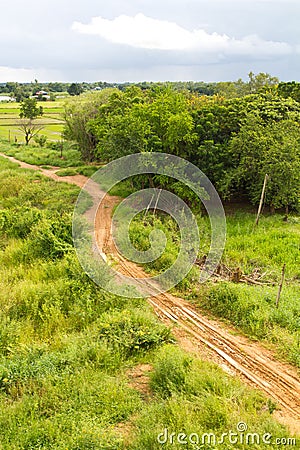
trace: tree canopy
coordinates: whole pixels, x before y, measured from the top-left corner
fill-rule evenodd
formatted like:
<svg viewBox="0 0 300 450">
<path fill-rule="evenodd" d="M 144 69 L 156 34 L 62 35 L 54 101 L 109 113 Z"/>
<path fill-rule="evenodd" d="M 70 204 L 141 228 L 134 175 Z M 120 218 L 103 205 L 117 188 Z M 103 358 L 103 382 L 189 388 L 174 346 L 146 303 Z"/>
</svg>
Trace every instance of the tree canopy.
<svg viewBox="0 0 300 450">
<path fill-rule="evenodd" d="M 106 162 L 132 153 L 145 152 L 164 152 L 177 155 L 189 160 L 201 169 L 211 180 L 224 198 L 247 198 L 254 204 L 258 203 L 263 178 L 267 172 L 270 177 L 268 185 L 266 201 L 273 208 L 288 207 L 299 208 L 300 114 L 300 103 L 287 93 L 291 91 L 296 98 L 296 86 L 277 88 L 277 79 L 265 74 L 258 76 L 251 75 L 250 79 L 255 93 L 239 96 L 225 96 L 220 93 L 208 96 L 185 90 L 178 91 L 171 85 L 156 86 L 146 89 L 136 86 L 129 86 L 123 91 L 116 89 L 105 89 L 70 103 L 66 108 L 66 123 L 65 136 L 78 142 L 82 154 L 85 159 Z"/>
</svg>

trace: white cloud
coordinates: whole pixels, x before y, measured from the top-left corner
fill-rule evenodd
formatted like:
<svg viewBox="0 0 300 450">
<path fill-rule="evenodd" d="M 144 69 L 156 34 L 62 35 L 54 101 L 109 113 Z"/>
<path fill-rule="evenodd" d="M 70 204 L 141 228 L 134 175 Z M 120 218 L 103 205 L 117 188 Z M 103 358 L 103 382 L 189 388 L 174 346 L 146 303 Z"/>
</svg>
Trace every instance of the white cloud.
<svg viewBox="0 0 300 450">
<path fill-rule="evenodd" d="M 8 81 L 15 82 L 25 83 L 33 81 L 36 79 L 47 82 L 48 81 L 56 81 L 61 79 L 59 72 L 51 70 L 41 69 L 17 68 L 10 67 L 0 66 L 0 82 L 3 83 Z"/>
<path fill-rule="evenodd" d="M 27 82 L 31 81 L 35 79 L 35 73 L 33 70 L 21 68 L 16 68 L 6 67 L 0 66 L 0 82 L 13 81 L 23 82 Z"/>
<path fill-rule="evenodd" d="M 292 48 L 287 44 L 283 42 L 266 41 L 260 38 L 256 35 L 246 36 L 241 39 L 236 39 L 225 34 L 209 33 L 202 29 L 196 29 L 191 31 L 180 26 L 177 23 L 164 20 L 160 20 L 151 18 L 140 13 L 132 17 L 125 15 L 121 15 L 112 20 L 102 18 L 101 16 L 92 18 L 89 24 L 84 24 L 80 22 L 74 22 L 72 26 L 72 30 L 82 34 L 97 35 L 113 43 L 126 45 L 137 48 L 175 51 L 196 51 L 205 54 L 210 53 L 217 53 L 222 59 L 222 55 L 247 55 L 260 56 L 285 55 L 292 52 Z"/>
</svg>

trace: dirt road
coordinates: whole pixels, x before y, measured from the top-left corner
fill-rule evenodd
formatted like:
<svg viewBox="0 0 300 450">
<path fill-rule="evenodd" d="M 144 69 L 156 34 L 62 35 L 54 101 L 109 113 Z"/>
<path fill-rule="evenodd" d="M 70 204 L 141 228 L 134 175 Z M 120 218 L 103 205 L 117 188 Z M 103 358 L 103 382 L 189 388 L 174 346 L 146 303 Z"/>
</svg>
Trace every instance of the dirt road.
<svg viewBox="0 0 300 450">
<path fill-rule="evenodd" d="M 296 369 L 289 365 L 278 361 L 272 353 L 261 345 L 237 334 L 233 329 L 207 317 L 192 307 L 187 301 L 164 292 L 148 300 L 155 310 L 160 319 L 169 324 L 174 324 L 173 332 L 183 347 L 218 363 L 224 370 L 241 378 L 253 387 L 257 388 L 276 401 L 280 409 L 275 414 L 276 418 L 290 428 L 291 432 L 300 434 L 300 379 Z M 113 208 L 119 200 L 115 197 L 106 196 L 97 212 L 96 219 L 96 237 L 100 251 L 107 255 L 112 256 L 118 264 L 118 270 L 127 276 L 139 278 L 148 277 L 142 268 L 127 260 L 119 254 L 114 244 L 111 234 L 111 216 Z M 14 162 L 18 162 L 21 167 L 34 169 L 55 180 L 75 184 L 82 187 L 88 179 L 80 175 L 76 176 L 60 177 L 55 174 L 55 169 L 47 170 L 21 162 L 11 157 L 0 154 Z"/>
</svg>

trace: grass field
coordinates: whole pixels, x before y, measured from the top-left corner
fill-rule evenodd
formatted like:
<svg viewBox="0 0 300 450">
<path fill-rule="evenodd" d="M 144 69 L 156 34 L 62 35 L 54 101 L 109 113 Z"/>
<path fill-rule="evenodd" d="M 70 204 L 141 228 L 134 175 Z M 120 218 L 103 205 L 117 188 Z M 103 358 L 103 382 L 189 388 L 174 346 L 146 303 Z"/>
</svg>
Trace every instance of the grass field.
<svg viewBox="0 0 300 450">
<path fill-rule="evenodd" d="M 36 121 L 39 124 L 45 127 L 38 133 L 45 135 L 49 140 L 54 141 L 60 140 L 63 129 L 64 123 L 62 115 L 63 111 L 63 101 L 48 101 L 46 102 L 38 102 L 43 108 L 44 112 L 43 116 Z M 18 128 L 18 124 L 20 109 L 20 104 L 12 102 L 3 103 L 0 103 L 0 138 L 13 142 L 17 139 L 18 142 L 23 142 L 24 138 L 22 133 Z"/>
<path fill-rule="evenodd" d="M 73 148 L 73 146 L 66 143 L 64 143 L 61 157 L 61 147 L 55 143 L 48 143 L 47 146 L 41 148 L 36 145 L 11 145 L 0 137 L 0 152 L 7 154 L 27 163 L 35 165 L 50 166 L 55 166 L 64 168 L 69 167 L 79 167 L 83 166 L 83 162 L 81 158 L 81 155 L 77 148 Z M 48 145 L 52 146 L 50 149 Z"/>
<path fill-rule="evenodd" d="M 53 166 L 62 168 L 56 172 L 58 176 L 63 176 L 81 174 L 89 177 L 102 166 L 95 164 L 86 165 L 81 158 L 81 154 L 77 148 L 66 142 L 63 143 L 62 158 L 61 155 L 61 147 L 56 143 L 49 143 L 44 147 L 41 148 L 36 145 L 11 145 L 3 139 L 0 138 L 0 152 L 7 154 L 27 163 L 41 166 L 45 168 Z"/>
<path fill-rule="evenodd" d="M 72 213 L 79 189 L 75 186 L 54 182 L 33 171 L 19 169 L 17 165 L 0 157 L 0 441 L 0 450 L 104 450 L 158 450 L 162 448 L 179 450 L 183 447 L 177 440 L 161 445 L 156 438 L 167 429 L 169 434 L 187 433 L 201 436 L 198 448 L 213 449 L 217 446 L 200 443 L 203 433 L 215 433 L 219 439 L 222 434 L 237 429 L 238 422 L 246 423 L 250 432 L 262 434 L 271 433 L 275 438 L 288 437 L 288 431 L 271 417 L 276 405 L 258 392 L 250 389 L 212 363 L 205 362 L 181 350 L 176 344 L 169 329 L 162 325 L 144 300 L 116 297 L 98 288 L 83 272 L 78 262 L 73 248 L 71 235 Z M 219 449 L 231 450 L 232 446 L 228 443 L 218 445 Z M 250 446 L 240 442 L 235 448 L 246 450 Z M 195 450 L 196 444 L 188 443 L 184 448 Z M 270 445 L 261 443 L 257 448 L 268 449 Z M 143 385 L 140 381 L 139 373 L 143 373 Z"/>
</svg>

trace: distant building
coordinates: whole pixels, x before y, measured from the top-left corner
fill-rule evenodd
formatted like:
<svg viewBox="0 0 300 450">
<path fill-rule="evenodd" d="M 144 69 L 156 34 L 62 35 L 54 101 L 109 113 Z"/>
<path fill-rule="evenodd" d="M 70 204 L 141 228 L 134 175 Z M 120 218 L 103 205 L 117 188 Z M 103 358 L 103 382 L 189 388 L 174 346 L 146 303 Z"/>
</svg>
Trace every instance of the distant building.
<svg viewBox="0 0 300 450">
<path fill-rule="evenodd" d="M 47 91 L 39 90 L 41 91 L 37 91 L 33 96 L 33 98 L 35 98 L 39 100 L 50 100 L 50 96 Z"/>
</svg>

